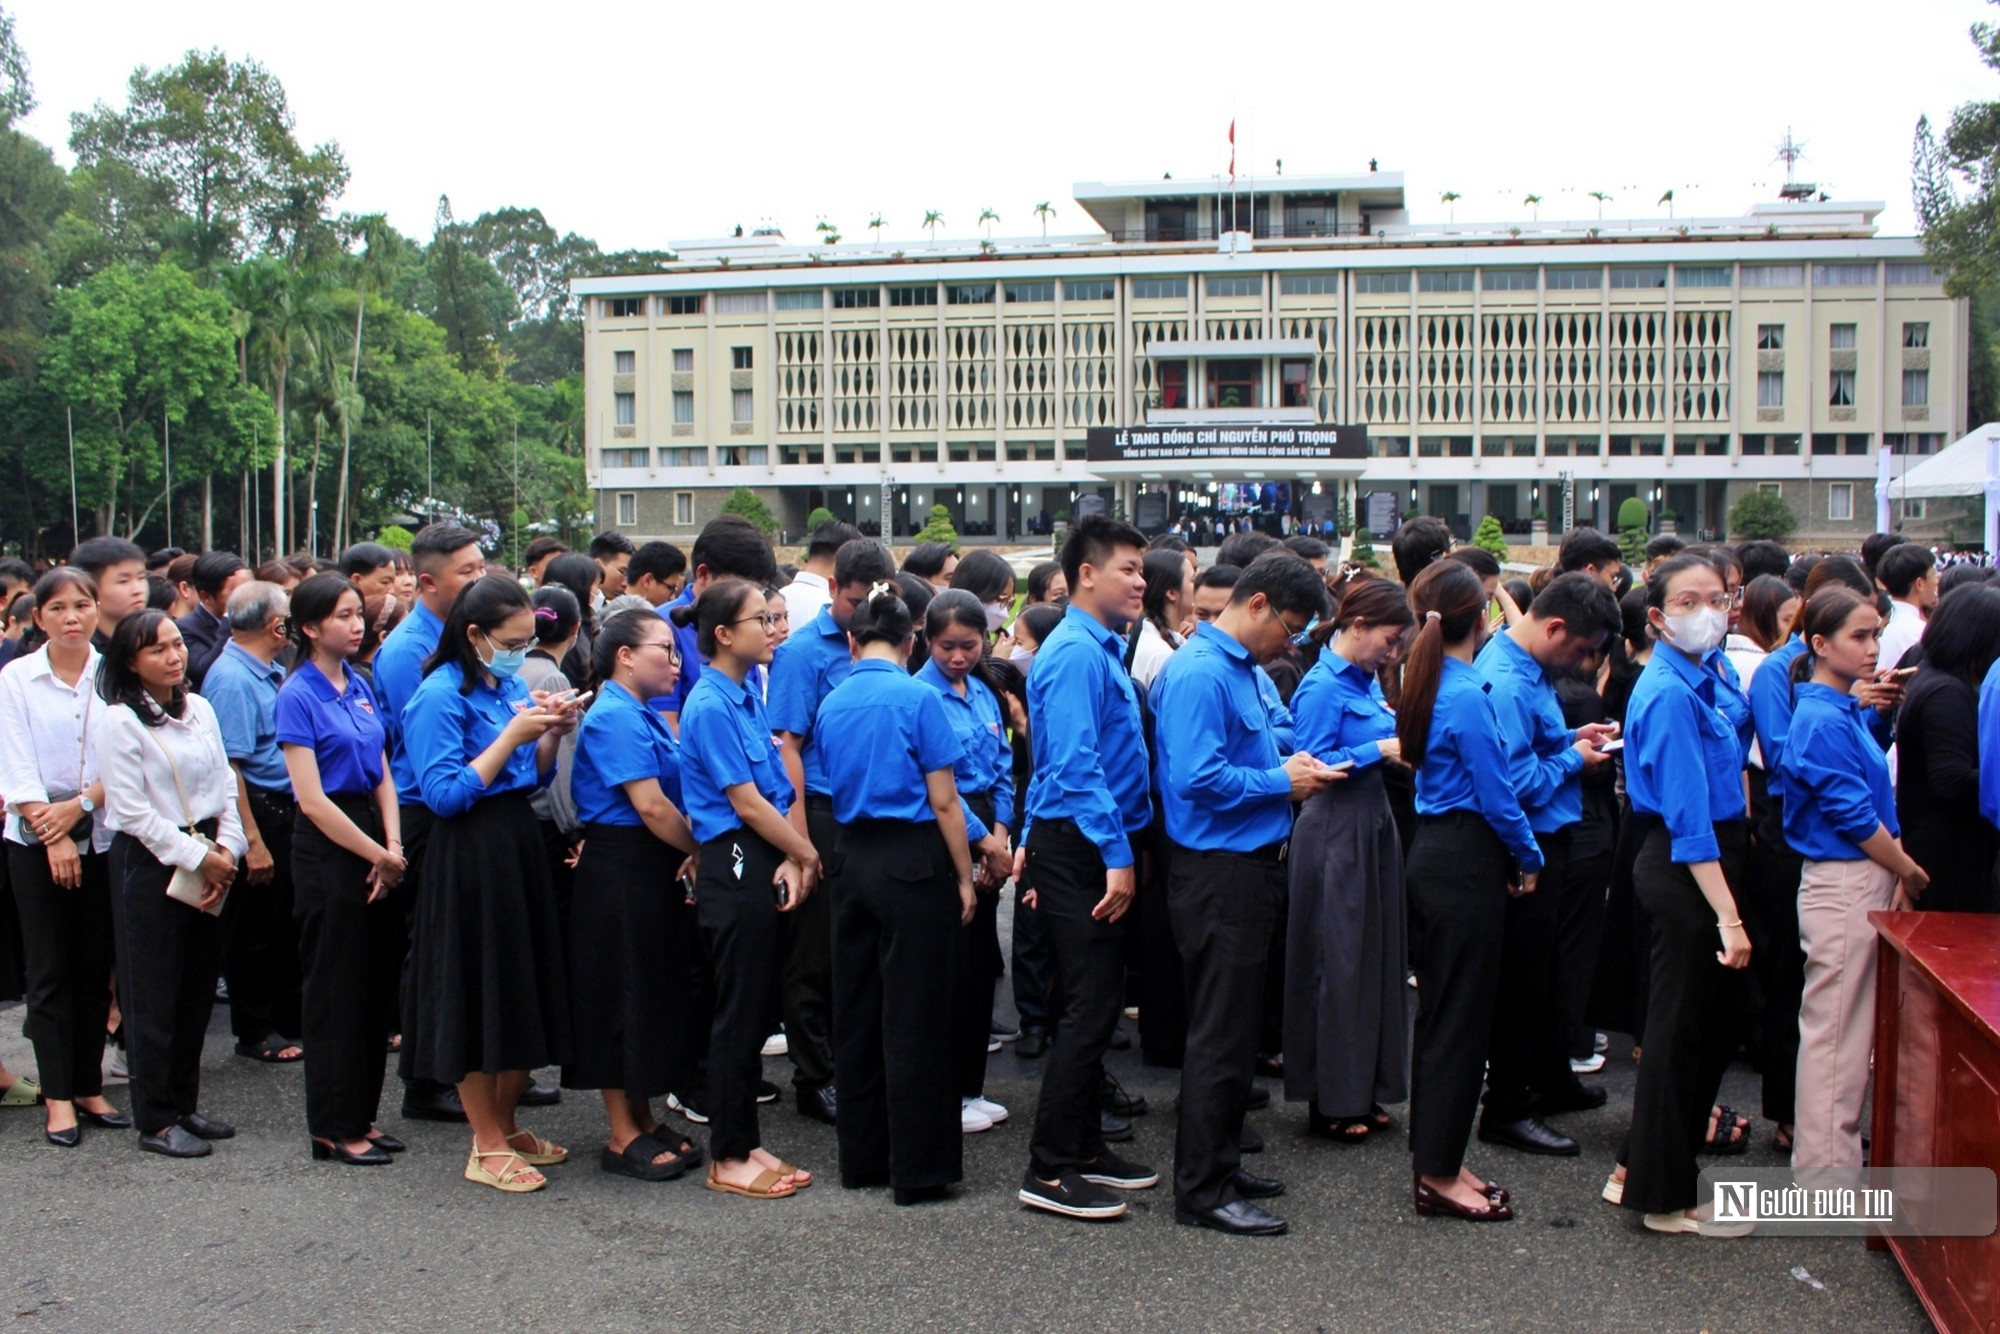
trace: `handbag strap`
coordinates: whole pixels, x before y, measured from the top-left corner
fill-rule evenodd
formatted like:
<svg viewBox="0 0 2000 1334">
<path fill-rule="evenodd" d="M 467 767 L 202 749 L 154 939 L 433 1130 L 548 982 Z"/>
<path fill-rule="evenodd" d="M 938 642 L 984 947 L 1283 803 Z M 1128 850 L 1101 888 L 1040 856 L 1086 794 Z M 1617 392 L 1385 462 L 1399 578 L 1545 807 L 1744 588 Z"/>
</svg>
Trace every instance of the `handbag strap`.
<svg viewBox="0 0 2000 1334">
<path fill-rule="evenodd" d="M 186 832 L 191 836 L 198 836 L 196 823 L 178 772 L 178 767 L 171 752 L 154 732 L 153 728 L 144 728 L 146 734 L 151 735 L 156 745 L 168 762 L 171 776 L 183 811 Z"/>
</svg>

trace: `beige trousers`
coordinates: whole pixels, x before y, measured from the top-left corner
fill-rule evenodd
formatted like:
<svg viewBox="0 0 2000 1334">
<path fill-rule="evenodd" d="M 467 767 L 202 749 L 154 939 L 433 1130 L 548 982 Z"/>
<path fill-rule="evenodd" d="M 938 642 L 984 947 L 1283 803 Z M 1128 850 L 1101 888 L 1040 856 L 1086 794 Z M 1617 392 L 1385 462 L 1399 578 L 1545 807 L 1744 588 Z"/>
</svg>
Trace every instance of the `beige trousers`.
<svg viewBox="0 0 2000 1334">
<path fill-rule="evenodd" d="M 1861 1119 L 1869 1081 L 1873 1039 L 1877 936 L 1866 915 L 1890 907 L 1896 883 L 1895 875 L 1866 859 L 1854 861 L 1807 861 L 1804 865 L 1799 900 L 1800 938 L 1806 956 L 1797 1069 L 1796 1125 L 1792 1163 L 1795 1170 L 1857 1168 L 1862 1165 Z"/>
</svg>

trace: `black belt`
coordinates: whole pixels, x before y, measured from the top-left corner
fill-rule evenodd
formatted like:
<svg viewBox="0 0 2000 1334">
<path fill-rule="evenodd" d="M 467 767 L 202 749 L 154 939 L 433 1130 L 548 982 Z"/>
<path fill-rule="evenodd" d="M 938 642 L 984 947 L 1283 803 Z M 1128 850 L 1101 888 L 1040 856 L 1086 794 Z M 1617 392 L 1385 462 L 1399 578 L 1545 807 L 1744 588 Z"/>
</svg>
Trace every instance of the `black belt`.
<svg viewBox="0 0 2000 1334">
<path fill-rule="evenodd" d="M 1474 810 L 1456 809 L 1451 811 L 1435 814 L 1418 814 L 1419 824 L 1459 824 L 1474 823 L 1482 825 L 1488 824 L 1484 816 Z"/>
<path fill-rule="evenodd" d="M 1228 859 L 1245 860 L 1275 864 L 1283 864 L 1287 859 L 1290 840 L 1282 840 L 1251 851 L 1217 850 L 1198 850 L 1175 844 L 1174 852 L 1201 859 Z"/>
</svg>

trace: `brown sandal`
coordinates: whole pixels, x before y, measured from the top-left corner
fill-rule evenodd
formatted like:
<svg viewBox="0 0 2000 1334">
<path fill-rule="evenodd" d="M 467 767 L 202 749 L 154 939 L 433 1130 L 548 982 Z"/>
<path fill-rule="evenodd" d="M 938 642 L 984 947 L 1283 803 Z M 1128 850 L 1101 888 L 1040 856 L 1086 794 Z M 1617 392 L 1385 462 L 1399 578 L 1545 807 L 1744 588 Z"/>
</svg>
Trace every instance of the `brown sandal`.
<svg viewBox="0 0 2000 1334">
<path fill-rule="evenodd" d="M 511 1148 L 491 1151 L 481 1151 L 475 1147 L 468 1159 L 464 1173 L 465 1179 L 508 1193 L 528 1193 L 542 1189 L 548 1184 L 546 1178 L 535 1172 L 535 1180 L 524 1179 L 532 1172 L 531 1165 Z M 506 1166 L 497 1174 L 483 1168 L 482 1159 L 497 1158 L 517 1166 Z"/>
<path fill-rule="evenodd" d="M 780 1185 L 786 1174 L 765 1169 L 746 1187 L 721 1181 L 718 1175 L 718 1165 L 711 1162 L 705 1183 L 707 1188 L 713 1191 L 758 1199 L 770 1199 L 783 1198 L 796 1193 L 797 1187 Z"/>
</svg>

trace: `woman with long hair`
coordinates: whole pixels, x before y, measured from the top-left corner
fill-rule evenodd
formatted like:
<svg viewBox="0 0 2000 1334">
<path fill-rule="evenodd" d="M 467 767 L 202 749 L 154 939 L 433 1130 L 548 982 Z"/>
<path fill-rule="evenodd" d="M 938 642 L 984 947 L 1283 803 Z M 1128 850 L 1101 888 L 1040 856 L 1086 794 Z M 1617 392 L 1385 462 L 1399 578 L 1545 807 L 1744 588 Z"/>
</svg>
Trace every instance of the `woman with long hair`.
<svg viewBox="0 0 2000 1334">
<path fill-rule="evenodd" d="M 1309 1101 L 1309 1129 L 1344 1143 L 1358 1143 L 1389 1122 L 1382 1105 L 1404 1101 L 1409 999 L 1402 847 L 1383 777 L 1387 764 L 1401 760 L 1396 717 L 1376 695 L 1378 673 L 1396 661 L 1415 619 L 1401 587 L 1385 579 L 1352 578 L 1340 586 L 1337 610 L 1315 633 L 1324 650 L 1293 696 L 1298 746 L 1328 765 L 1350 768 L 1349 780 L 1332 784 L 1306 802 L 1291 837 L 1284 1027 L 1286 1098 Z"/>
<path fill-rule="evenodd" d="M 1498 1000 L 1507 897 L 1534 891 L 1543 857 L 1511 785 L 1497 715 L 1473 663 L 1485 636 L 1488 599 L 1478 575 L 1459 561 L 1438 561 L 1415 577 L 1408 594 L 1418 628 L 1407 653 L 1397 727 L 1402 759 L 1415 768 L 1418 827 L 1408 862 L 1411 960 L 1419 991 L 1412 1066 L 1410 1126 L 1416 1210 L 1480 1222 L 1512 1219 L 1507 1193 L 1464 1166 L 1464 1152 L 1477 1108 Z"/>
<path fill-rule="evenodd" d="M 577 850 L 581 834 L 571 793 L 577 732 L 571 732 L 559 742 L 556 769 L 547 782 L 537 787 L 529 801 L 537 821 L 557 899 L 559 918 L 568 930 Z M 578 689 L 580 684 L 565 674 L 560 666 L 575 645 L 581 629 L 582 611 L 575 596 L 566 586 L 558 583 L 541 585 L 532 592 L 536 640 L 519 675 L 532 697 L 539 691 L 558 695 Z"/>
<path fill-rule="evenodd" d="M 580 625 L 571 649 L 558 663 L 570 682 L 583 681 L 590 674 L 591 644 L 597 625 L 596 596 L 603 577 L 603 568 L 591 557 L 578 553 L 567 553 L 551 559 L 545 567 L 540 587 L 562 587 L 571 593 L 579 607 Z"/>
<path fill-rule="evenodd" d="M 1195 574 L 1180 551 L 1161 550 L 1147 553 L 1143 566 L 1146 582 L 1143 617 L 1128 633 L 1138 636 L 1136 644 L 1128 645 L 1131 674 L 1142 690 L 1146 690 L 1174 652 L 1184 641 L 1183 626 L 1192 619 Z"/>
<path fill-rule="evenodd" d="M 1978 732 L 1978 693 L 1989 669 L 2000 656 L 2000 588 L 1977 582 L 1944 596 L 1930 615 L 1922 643 L 1926 661 L 1908 685 L 1898 719 L 1897 805 L 1906 852 L 1930 873 L 1931 882 L 1919 906 L 1929 911 L 2000 912 L 1992 875 L 2000 837 L 1980 815 L 1978 798 L 1981 763 Z"/>
<path fill-rule="evenodd" d="M 365 597 L 362 606 L 363 634 L 350 663 L 373 688 L 373 658 L 384 641 L 408 613 L 410 604 L 396 594 L 382 594 Z"/>
</svg>

